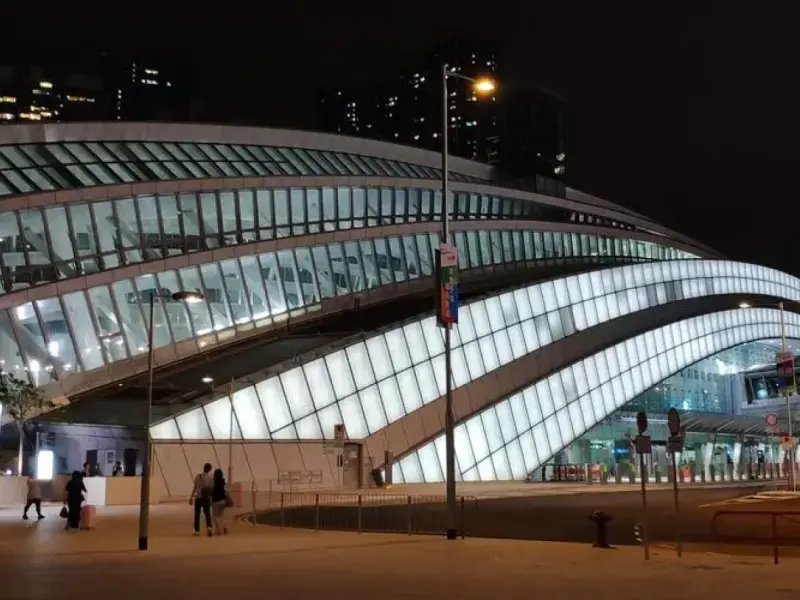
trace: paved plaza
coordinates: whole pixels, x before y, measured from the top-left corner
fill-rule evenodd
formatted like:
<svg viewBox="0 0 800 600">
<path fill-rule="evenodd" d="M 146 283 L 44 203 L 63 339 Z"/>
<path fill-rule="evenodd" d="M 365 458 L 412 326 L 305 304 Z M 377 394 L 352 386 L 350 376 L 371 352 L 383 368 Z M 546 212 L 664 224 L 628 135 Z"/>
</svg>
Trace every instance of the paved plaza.
<svg viewBox="0 0 800 600">
<path fill-rule="evenodd" d="M 112 597 L 116 600 L 170 597 L 241 597 L 358 599 L 363 598 L 485 598 L 489 597 L 528 598 L 531 594 L 580 595 L 597 598 L 668 600 L 683 598 L 707 598 L 711 595 L 734 591 L 738 597 L 785 598 L 800 592 L 796 574 L 800 560 L 788 558 L 773 567 L 768 557 L 732 556 L 692 552 L 679 559 L 668 548 L 654 548 L 651 562 L 644 562 L 641 547 L 601 551 L 588 545 L 485 539 L 449 541 L 435 537 L 284 530 L 233 523 L 229 537 L 191 537 L 189 506 L 167 505 L 153 508 L 151 550 L 145 553 L 136 552 L 137 524 L 135 508 L 99 509 L 97 530 L 90 532 L 64 532 L 55 506 L 46 507 L 48 518 L 41 523 L 21 522 L 17 510 L 0 510 L 0 561 L 4 575 L 0 599 L 76 599 Z"/>
</svg>

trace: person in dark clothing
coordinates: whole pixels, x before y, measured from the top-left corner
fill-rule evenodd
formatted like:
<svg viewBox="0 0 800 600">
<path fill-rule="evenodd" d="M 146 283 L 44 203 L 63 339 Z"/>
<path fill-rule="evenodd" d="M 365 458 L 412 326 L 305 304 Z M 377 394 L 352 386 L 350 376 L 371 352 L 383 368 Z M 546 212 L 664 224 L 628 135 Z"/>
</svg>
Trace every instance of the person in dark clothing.
<svg viewBox="0 0 800 600">
<path fill-rule="evenodd" d="M 211 499 L 211 504 L 213 527 L 215 535 L 227 535 L 228 531 L 225 525 L 224 513 L 230 502 L 226 482 L 221 469 L 215 469 L 213 476 L 213 485 Z"/>
<path fill-rule="evenodd" d="M 200 535 L 200 514 L 203 513 L 205 517 L 207 535 L 210 537 L 213 535 L 212 529 L 211 510 L 211 499 L 213 487 L 212 464 L 206 463 L 203 468 L 203 472 L 197 475 L 195 478 L 191 496 L 189 500 L 189 504 L 194 506 L 194 536 Z"/>
<path fill-rule="evenodd" d="M 78 529 L 80 524 L 80 518 L 81 508 L 86 490 L 80 471 L 74 471 L 70 480 L 65 487 L 66 497 L 66 504 L 68 511 L 67 524 L 66 529 Z"/>
</svg>

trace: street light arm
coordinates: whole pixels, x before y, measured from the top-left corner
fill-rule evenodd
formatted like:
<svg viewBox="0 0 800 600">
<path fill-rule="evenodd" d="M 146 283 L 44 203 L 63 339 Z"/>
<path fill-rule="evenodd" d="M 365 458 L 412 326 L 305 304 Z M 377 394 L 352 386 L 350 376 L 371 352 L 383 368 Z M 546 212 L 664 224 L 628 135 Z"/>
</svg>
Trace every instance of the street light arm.
<svg viewBox="0 0 800 600">
<path fill-rule="evenodd" d="M 477 79 L 467 76 L 452 70 L 445 69 L 445 75 L 449 77 L 454 77 L 462 79 L 473 83 L 477 83 L 478 81 Z"/>
</svg>

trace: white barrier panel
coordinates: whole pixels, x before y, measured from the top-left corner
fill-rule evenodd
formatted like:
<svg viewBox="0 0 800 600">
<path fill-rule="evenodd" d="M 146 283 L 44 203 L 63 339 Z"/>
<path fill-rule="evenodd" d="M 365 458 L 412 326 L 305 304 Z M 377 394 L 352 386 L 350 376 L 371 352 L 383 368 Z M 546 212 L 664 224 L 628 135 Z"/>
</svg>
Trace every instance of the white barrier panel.
<svg viewBox="0 0 800 600">
<path fill-rule="evenodd" d="M 27 497 L 27 478 L 14 476 L 0 476 L 0 507 L 13 506 L 19 506 L 24 505 Z"/>
</svg>

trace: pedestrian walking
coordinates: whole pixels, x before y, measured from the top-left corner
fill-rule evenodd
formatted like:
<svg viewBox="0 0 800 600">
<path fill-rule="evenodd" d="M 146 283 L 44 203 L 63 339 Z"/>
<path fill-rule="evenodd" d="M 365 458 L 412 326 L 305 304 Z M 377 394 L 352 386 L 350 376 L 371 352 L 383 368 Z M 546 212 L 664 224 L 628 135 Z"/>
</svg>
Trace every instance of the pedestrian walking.
<svg viewBox="0 0 800 600">
<path fill-rule="evenodd" d="M 214 535 L 227 535 L 228 531 L 225 525 L 225 513 L 227 508 L 232 504 L 223 474 L 222 469 L 215 469 L 213 476 L 213 486 L 211 499 L 212 505 L 212 516 Z"/>
<path fill-rule="evenodd" d="M 41 487 L 39 481 L 32 476 L 29 476 L 27 480 L 27 491 L 26 502 L 22 516 L 23 520 L 28 520 L 27 513 L 31 506 L 35 506 L 37 514 L 38 520 L 41 520 L 45 518 L 41 511 L 42 495 Z"/>
<path fill-rule="evenodd" d="M 211 500 L 213 489 L 212 465 L 206 462 L 201 473 L 195 477 L 189 504 L 194 506 L 194 536 L 200 536 L 200 515 L 202 511 L 205 518 L 207 535 L 213 537 L 211 514 Z"/>
</svg>

